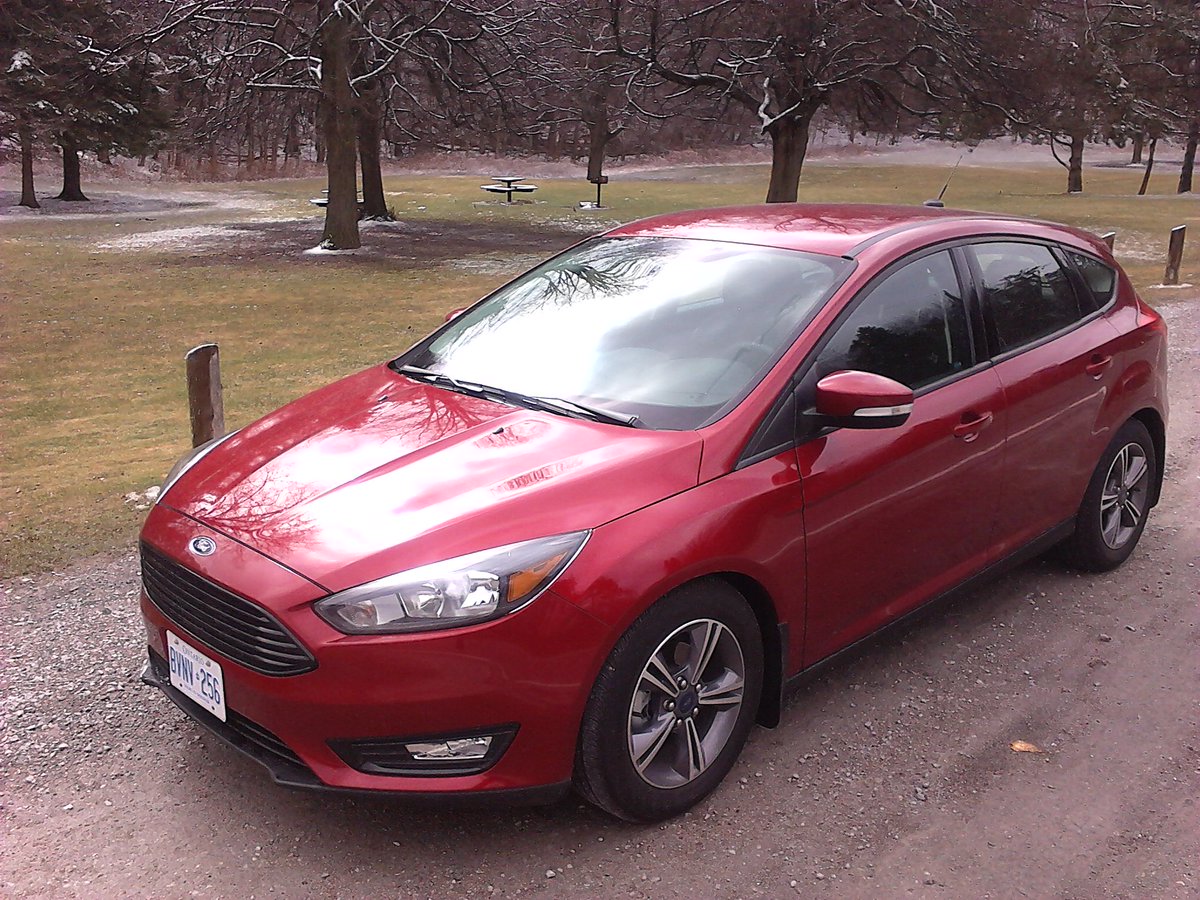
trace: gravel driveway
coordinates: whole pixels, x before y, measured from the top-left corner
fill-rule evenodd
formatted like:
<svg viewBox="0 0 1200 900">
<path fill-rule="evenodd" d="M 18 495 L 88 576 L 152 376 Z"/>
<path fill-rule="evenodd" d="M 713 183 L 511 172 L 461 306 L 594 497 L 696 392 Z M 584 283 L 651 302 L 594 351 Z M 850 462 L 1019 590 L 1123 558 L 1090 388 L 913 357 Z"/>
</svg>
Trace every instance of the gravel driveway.
<svg viewBox="0 0 1200 900">
<path fill-rule="evenodd" d="M 4 648 L 1 749 L 5 838 L 0 845 L 0 895 L 7 897 L 412 897 L 497 896 L 584 897 L 1194 897 L 1200 895 L 1200 735 L 1198 729 L 1200 555 L 1200 299 L 1167 305 L 1172 345 L 1170 454 L 1165 493 L 1133 558 L 1117 573 L 1083 577 L 1047 560 L 1036 561 L 833 666 L 790 699 L 782 727 L 757 731 L 727 783 L 707 802 L 675 821 L 651 828 L 619 824 L 573 800 L 551 808 L 454 811 L 414 809 L 390 802 L 290 792 L 272 785 L 263 771 L 204 733 L 158 693 L 138 683 L 144 643 L 136 609 L 137 565 L 134 554 L 83 561 L 68 570 L 3 585 L 0 647 Z M 1041 752 L 1014 752 L 1013 741 L 1028 741 Z"/>
</svg>

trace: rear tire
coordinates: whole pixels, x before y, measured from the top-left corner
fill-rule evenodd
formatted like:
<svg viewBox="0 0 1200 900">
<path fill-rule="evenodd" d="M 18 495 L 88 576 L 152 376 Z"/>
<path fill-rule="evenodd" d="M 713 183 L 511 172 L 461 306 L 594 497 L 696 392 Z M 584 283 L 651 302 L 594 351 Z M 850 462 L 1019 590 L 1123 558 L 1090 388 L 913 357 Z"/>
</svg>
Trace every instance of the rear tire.
<svg viewBox="0 0 1200 900">
<path fill-rule="evenodd" d="M 584 714 L 576 762 L 576 787 L 587 800 L 617 817 L 632 822 L 655 822 L 680 814 L 708 795 L 730 771 L 756 719 L 763 678 L 763 644 L 757 619 L 741 594 L 719 579 L 705 579 L 684 586 L 663 597 L 634 622 L 618 642 L 599 674 Z"/>
<path fill-rule="evenodd" d="M 1080 569 L 1096 572 L 1108 571 L 1120 565 L 1133 551 L 1144 529 L 1157 476 L 1159 462 L 1156 457 L 1154 443 L 1146 427 L 1138 420 L 1130 420 L 1123 425 L 1103 454 L 1091 479 L 1076 517 L 1075 532 L 1064 545 L 1065 556 L 1068 562 Z"/>
</svg>

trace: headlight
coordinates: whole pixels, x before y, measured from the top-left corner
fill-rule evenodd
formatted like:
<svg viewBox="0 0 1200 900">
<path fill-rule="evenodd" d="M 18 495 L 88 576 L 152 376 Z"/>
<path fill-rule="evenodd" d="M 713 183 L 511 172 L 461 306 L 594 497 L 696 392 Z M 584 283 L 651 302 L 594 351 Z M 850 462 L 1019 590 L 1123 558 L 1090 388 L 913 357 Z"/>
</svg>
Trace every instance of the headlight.
<svg viewBox="0 0 1200 900">
<path fill-rule="evenodd" d="M 583 531 L 507 545 L 416 568 L 335 594 L 314 603 L 314 609 L 327 623 L 346 634 L 398 633 L 452 627 L 495 618 L 513 611 L 536 599 L 566 567 L 585 543 L 589 532 Z"/>
<path fill-rule="evenodd" d="M 176 462 L 167 475 L 162 484 L 155 502 L 161 501 L 163 497 L 167 492 L 182 475 L 209 452 L 225 441 L 234 436 L 238 432 L 234 431 L 195 447 L 186 453 Z"/>
</svg>

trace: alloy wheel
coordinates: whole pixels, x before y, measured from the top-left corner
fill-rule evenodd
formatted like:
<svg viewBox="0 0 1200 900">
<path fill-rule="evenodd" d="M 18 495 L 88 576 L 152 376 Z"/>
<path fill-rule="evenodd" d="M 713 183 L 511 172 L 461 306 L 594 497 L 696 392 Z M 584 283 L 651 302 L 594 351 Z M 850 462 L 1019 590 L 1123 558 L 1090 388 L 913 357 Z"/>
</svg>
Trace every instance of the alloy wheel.
<svg viewBox="0 0 1200 900">
<path fill-rule="evenodd" d="M 1145 451 L 1138 443 L 1130 442 L 1121 448 L 1111 463 L 1100 498 L 1100 512 L 1101 534 L 1108 547 L 1117 551 L 1125 546 L 1136 534 L 1146 512 L 1150 469 Z"/>
<path fill-rule="evenodd" d="M 745 690 L 745 663 L 741 647 L 734 633 L 719 621 L 707 618 L 688 622 L 671 633 L 651 655 L 642 669 L 629 707 L 627 733 L 629 754 L 635 770 L 645 782 L 660 789 L 676 788 L 694 781 L 711 765 L 725 747 L 737 721 Z"/>
</svg>

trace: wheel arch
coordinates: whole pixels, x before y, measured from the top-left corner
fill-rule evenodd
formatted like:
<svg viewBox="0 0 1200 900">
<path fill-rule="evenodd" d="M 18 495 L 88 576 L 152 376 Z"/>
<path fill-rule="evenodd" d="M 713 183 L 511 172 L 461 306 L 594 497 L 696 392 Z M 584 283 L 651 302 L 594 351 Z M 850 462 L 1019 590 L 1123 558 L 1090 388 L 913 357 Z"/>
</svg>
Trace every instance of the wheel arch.
<svg viewBox="0 0 1200 900">
<path fill-rule="evenodd" d="M 1150 434 L 1153 442 L 1156 460 L 1155 480 L 1152 489 L 1150 500 L 1151 506 L 1157 505 L 1160 497 L 1165 466 L 1166 439 L 1165 432 L 1165 423 L 1160 413 L 1152 407 L 1146 407 L 1131 415 L 1132 420 L 1138 421 L 1146 427 Z"/>
<path fill-rule="evenodd" d="M 704 577 L 724 582 L 739 593 L 751 608 L 758 622 L 763 644 L 764 664 L 763 683 L 756 720 L 762 726 L 772 728 L 779 724 L 782 710 L 782 691 L 785 678 L 784 674 L 788 650 L 788 626 L 780 623 L 775 603 L 766 588 L 755 579 L 742 573 L 728 571 L 714 573 Z"/>
</svg>

